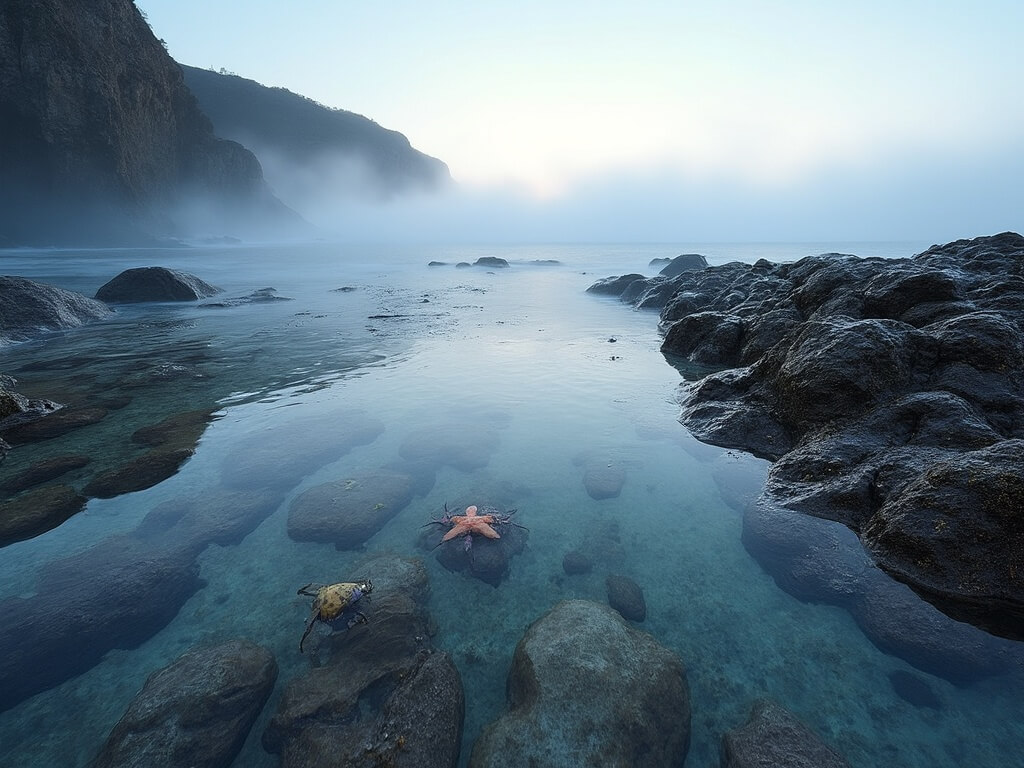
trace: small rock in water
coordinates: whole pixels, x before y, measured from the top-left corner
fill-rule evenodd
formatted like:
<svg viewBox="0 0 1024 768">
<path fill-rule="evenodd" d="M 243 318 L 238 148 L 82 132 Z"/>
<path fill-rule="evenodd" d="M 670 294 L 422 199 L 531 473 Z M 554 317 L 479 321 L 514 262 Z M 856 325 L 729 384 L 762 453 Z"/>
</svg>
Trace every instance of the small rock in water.
<svg viewBox="0 0 1024 768">
<path fill-rule="evenodd" d="M 592 467 L 586 471 L 583 480 L 588 495 L 595 500 L 599 500 L 618 497 L 626 479 L 626 472 L 622 467 L 611 465 L 612 466 Z"/>
<path fill-rule="evenodd" d="M 84 508 L 87 500 L 70 486 L 64 485 L 53 485 L 30 491 L 11 500 L 0 503 L 0 547 L 37 536 L 56 527 Z"/>
<path fill-rule="evenodd" d="M 592 570 L 593 564 L 589 557 L 578 551 L 570 551 L 564 555 L 562 564 L 564 572 L 568 575 L 576 575 L 588 573 Z"/>
<path fill-rule="evenodd" d="M 904 670 L 897 670 L 889 673 L 888 677 L 895 693 L 909 703 L 917 707 L 924 707 L 938 710 L 942 708 L 942 701 L 932 688 L 922 677 Z"/>
<path fill-rule="evenodd" d="M 68 472 L 86 466 L 91 460 L 89 456 L 79 455 L 63 455 L 41 461 L 34 464 L 14 477 L 4 482 L 0 488 L 9 492 L 19 492 L 56 478 Z"/>
<path fill-rule="evenodd" d="M 127 303 L 181 301 L 192 301 L 219 293 L 220 289 L 205 282 L 194 275 L 161 267 L 146 267 L 126 270 L 99 288 L 95 299 L 110 303 Z"/>
<path fill-rule="evenodd" d="M 726 732 L 722 739 L 721 768 L 759 768 L 763 766 L 784 766 L 792 768 L 849 768 L 849 763 L 820 739 L 814 732 L 785 709 L 769 699 L 756 703 L 745 726 Z"/>
<path fill-rule="evenodd" d="M 610 574 L 606 579 L 606 585 L 609 605 L 621 615 L 628 620 L 640 622 L 644 621 L 646 617 L 646 604 L 641 587 L 629 577 L 618 574 Z"/>
</svg>

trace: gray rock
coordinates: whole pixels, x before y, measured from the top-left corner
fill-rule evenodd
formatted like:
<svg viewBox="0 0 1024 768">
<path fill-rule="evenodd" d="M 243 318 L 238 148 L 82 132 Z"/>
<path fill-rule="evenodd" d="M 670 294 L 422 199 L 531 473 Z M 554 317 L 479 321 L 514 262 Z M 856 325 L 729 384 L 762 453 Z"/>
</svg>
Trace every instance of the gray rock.
<svg viewBox="0 0 1024 768">
<path fill-rule="evenodd" d="M 0 712 L 93 667 L 111 648 L 132 649 L 164 627 L 177 613 L 186 600 L 202 586 L 193 554 L 185 549 L 167 546 L 167 542 L 151 543 L 129 536 L 118 534 L 76 554 L 43 565 L 35 594 L 30 597 L 9 597 L 0 601 L 0 610 L 5 619 L 0 625 Z"/>
<path fill-rule="evenodd" d="M 193 448 L 181 448 L 171 447 L 152 450 L 113 468 L 96 475 L 82 490 L 86 496 L 100 498 L 112 498 L 119 495 L 144 490 L 160 483 L 176 474 L 184 463 L 188 461 L 194 453 Z"/>
<path fill-rule="evenodd" d="M 632 273 L 626 275 L 606 278 L 599 281 L 587 288 L 587 292 L 602 295 L 616 296 L 617 297 L 622 295 L 630 285 L 637 281 L 641 281 L 645 279 L 643 275 L 636 273 Z"/>
<path fill-rule="evenodd" d="M 44 406 L 42 410 L 36 412 L 30 420 L 19 420 L 1 430 L 3 437 L 13 445 L 55 438 L 77 429 L 97 423 L 105 418 L 109 412 L 105 407 L 89 406 L 73 408 L 51 408 Z"/>
<path fill-rule="evenodd" d="M 593 564 L 591 560 L 588 556 L 581 552 L 575 550 L 565 553 L 562 563 L 564 572 L 568 575 L 579 575 L 588 573 L 593 569 Z"/>
<path fill-rule="evenodd" d="M 289 511 L 287 527 L 288 535 L 295 541 L 333 542 L 339 550 L 357 548 L 378 531 L 393 517 L 408 505 L 413 496 L 413 480 L 410 476 L 383 469 L 318 485 L 304 492 L 293 501 Z"/>
<path fill-rule="evenodd" d="M 478 258 L 473 264 L 475 266 L 479 266 L 495 268 L 509 268 L 509 263 L 504 259 L 499 257 L 487 256 Z"/>
<path fill-rule="evenodd" d="M 214 295 L 221 290 L 191 274 L 162 267 L 143 267 L 125 270 L 99 288 L 96 294 L 96 299 L 109 303 L 124 303 L 194 301 Z"/>
<path fill-rule="evenodd" d="M 12 499 L 0 503 L 0 547 L 37 536 L 58 526 L 83 509 L 88 500 L 69 485 L 53 485 L 26 492 Z"/>
<path fill-rule="evenodd" d="M 27 340 L 49 332 L 73 328 L 112 316 L 112 311 L 102 303 L 80 294 L 23 278 L 11 276 L 0 276 L 0 347 L 8 343 Z"/>
<path fill-rule="evenodd" d="M 690 702 L 684 667 L 678 658 L 645 633 L 630 628 L 615 611 L 596 603 L 578 600 L 561 602 L 531 625 L 516 647 L 507 684 L 508 710 L 485 728 L 472 749 L 470 768 L 534 765 L 589 765 L 656 768 L 683 764 L 690 734 Z"/>
<path fill-rule="evenodd" d="M 749 720 L 744 726 L 727 732 L 722 738 L 721 768 L 763 768 L 767 766 L 778 768 L 848 768 L 849 764 L 844 758 L 828 746 L 808 727 L 776 703 L 769 701 L 760 701 L 753 707 Z"/>
<path fill-rule="evenodd" d="M 670 260 L 669 263 L 662 268 L 659 274 L 666 277 L 674 277 L 684 272 L 691 271 L 701 270 L 708 267 L 707 259 L 702 255 L 698 254 L 682 254 Z"/>
<path fill-rule="evenodd" d="M 83 455 L 62 455 L 40 461 L 7 480 L 0 486 L 4 491 L 16 493 L 57 478 L 67 473 L 88 465 L 91 461 L 91 457 Z"/>
<path fill-rule="evenodd" d="M 329 636 L 315 656 L 329 655 L 325 663 L 290 681 L 284 689 L 275 714 L 262 735 L 265 749 L 280 756 L 282 768 L 318 765 L 342 765 L 364 768 L 388 765 L 410 768 L 454 768 L 458 758 L 465 704 L 460 674 L 447 654 L 428 648 L 428 618 L 422 605 L 427 589 L 427 573 L 421 561 L 388 555 L 376 555 L 357 564 L 350 575 L 371 578 L 375 588 L 366 611 L 369 622 Z"/>
<path fill-rule="evenodd" d="M 588 494 L 592 499 L 599 500 L 618 497 L 626 480 L 626 471 L 621 465 L 607 464 L 594 464 L 585 471 L 583 479 L 584 486 Z"/>
<path fill-rule="evenodd" d="M 238 754 L 253 724 L 271 693 L 278 671 L 273 655 L 266 649 L 245 640 L 234 640 L 214 647 L 192 649 L 164 668 L 152 674 L 109 735 L 94 764 L 95 768 L 121 768 L 156 765 L 185 768 L 227 768 Z"/>
<path fill-rule="evenodd" d="M 621 574 L 612 573 L 606 577 L 606 587 L 609 605 L 627 620 L 641 622 L 646 619 L 646 605 L 642 589 L 634 580 Z"/>
</svg>

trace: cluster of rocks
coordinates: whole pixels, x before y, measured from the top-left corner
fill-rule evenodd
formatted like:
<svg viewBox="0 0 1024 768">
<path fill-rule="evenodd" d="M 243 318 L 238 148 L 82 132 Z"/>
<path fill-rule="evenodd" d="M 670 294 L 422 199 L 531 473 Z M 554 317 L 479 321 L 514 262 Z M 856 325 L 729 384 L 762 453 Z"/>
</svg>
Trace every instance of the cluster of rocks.
<svg viewBox="0 0 1024 768">
<path fill-rule="evenodd" d="M 72 555 L 44 564 L 33 595 L 8 597 L 0 601 L 5 620 L 0 627 L 0 712 L 91 668 L 112 648 L 134 648 L 168 624 L 188 599 L 205 585 L 199 576 L 198 556 L 210 545 L 229 546 L 239 543 L 284 502 L 285 494 L 306 476 L 358 445 L 373 441 L 383 430 L 381 422 L 355 411 L 301 424 L 271 442 L 261 430 L 239 443 L 232 455 L 226 457 L 220 484 L 154 506 L 134 530 L 107 538 Z M 167 423 L 137 433 L 140 441 L 158 441 L 190 426 L 187 418 L 180 424 Z"/>
<path fill-rule="evenodd" d="M 507 260 L 500 257 L 488 256 L 478 258 L 478 259 L 472 263 L 463 261 L 457 262 L 454 266 L 458 268 L 484 267 L 504 269 L 510 266 Z M 447 262 L 435 261 L 428 262 L 429 267 L 447 266 Z"/>
<path fill-rule="evenodd" d="M 951 615 L 1013 638 L 1024 638 L 1024 420 L 1024 236 L 1008 233 L 935 246 L 908 260 L 825 254 L 786 264 L 728 264 L 650 278 L 634 275 L 600 281 L 590 291 L 615 295 L 636 306 L 659 309 L 665 355 L 689 372 L 717 370 L 683 386 L 681 421 L 700 439 L 775 460 L 753 524 L 744 527 L 747 542 L 777 527 L 793 528 L 789 510 L 840 522 L 856 532 L 876 563 Z M 801 540 L 806 568 L 808 549 L 825 559 L 838 556 Z M 837 568 L 818 565 L 836 585 L 842 579 Z M 767 543 L 759 551 L 779 549 Z"/>
<path fill-rule="evenodd" d="M 605 587 L 608 604 L 624 618 L 631 621 L 642 622 L 646 619 L 647 611 L 646 601 L 641 586 L 628 576 L 620 572 L 626 561 L 626 553 L 621 541 L 618 523 L 612 519 L 588 527 L 576 548 L 565 553 L 562 562 L 563 571 L 568 576 L 586 576 L 593 571 L 595 562 L 605 569 Z"/>
</svg>

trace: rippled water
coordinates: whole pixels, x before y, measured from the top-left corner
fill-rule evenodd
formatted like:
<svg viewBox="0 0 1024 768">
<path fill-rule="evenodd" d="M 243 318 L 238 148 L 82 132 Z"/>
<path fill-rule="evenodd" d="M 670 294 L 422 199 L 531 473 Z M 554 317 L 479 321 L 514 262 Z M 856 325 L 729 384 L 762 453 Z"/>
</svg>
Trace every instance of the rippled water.
<svg viewBox="0 0 1024 768">
<path fill-rule="evenodd" d="M 52 454 L 83 453 L 113 463 L 138 454 L 129 435 L 176 412 L 209 409 L 216 415 L 179 474 L 148 490 L 90 502 L 84 511 L 50 533 L 0 549 L 0 598 L 33 595 L 44 564 L 136 527 L 158 503 L 215 489 L 247 445 L 282 450 L 309 442 L 344 443 L 353 412 L 375 417 L 385 426 L 379 437 L 321 465 L 311 463 L 275 511 L 238 545 L 208 547 L 197 557 L 205 583 L 166 627 L 133 650 L 112 650 L 91 669 L 0 714 L 0 765 L 85 766 L 149 674 L 201 640 L 244 636 L 273 650 L 281 669 L 277 691 L 309 662 L 296 648 L 309 604 L 294 593 L 304 583 L 343 580 L 354 562 L 377 550 L 425 557 L 430 574 L 437 644 L 451 653 L 463 676 L 468 702 L 462 763 L 481 727 L 502 713 L 510 655 L 526 626 L 559 600 L 578 596 L 605 602 L 605 574 L 615 569 L 643 586 L 649 612 L 642 628 L 681 656 L 687 666 L 694 715 L 688 766 L 716 766 L 721 733 L 744 722 L 754 699 L 770 696 L 802 718 L 855 766 L 1003 766 L 1017 763 L 1024 744 L 1024 691 L 1019 680 L 996 677 L 963 689 L 920 672 L 943 702 L 940 709 L 915 707 L 894 694 L 887 674 L 912 667 L 872 646 L 843 609 L 801 603 L 779 590 L 740 544 L 741 515 L 722 498 L 753 492 L 765 473 L 765 462 L 697 443 L 676 421 L 679 374 L 658 352 L 657 317 L 583 292 L 597 278 L 632 271 L 652 274 L 648 260 L 698 250 L 713 261 L 789 260 L 828 250 L 887 256 L 907 256 L 928 244 L 821 244 L 792 246 L 568 246 L 471 248 L 305 245 L 132 251 L 10 252 L 0 256 L 0 269 L 91 294 L 123 268 L 156 264 L 185 269 L 239 297 L 268 286 L 292 300 L 215 309 L 188 305 L 122 306 L 113 320 L 0 351 L 0 370 L 18 377 L 22 391 L 67 402 L 132 397 L 100 422 L 53 440 L 18 447 L 0 468 L 2 478 Z M 485 467 L 468 472 L 444 466 L 429 492 L 415 498 L 359 551 L 337 552 L 332 544 L 296 543 L 285 532 L 289 505 L 300 492 L 323 482 L 356 476 L 394 462 L 409 436 L 426 429 L 448 434 L 452 427 L 469 436 L 488 430 L 498 437 Z M 499 588 L 445 569 L 415 546 L 421 527 L 451 499 L 495 495 L 518 507 L 518 520 L 531 529 L 526 547 Z M 616 525 L 622 558 L 581 577 L 564 575 L 562 555 Z M 593 500 L 581 482 L 586 468 L 610 463 L 625 468 L 626 482 L 618 498 Z M 274 766 L 259 738 L 277 703 L 274 694 L 235 765 Z M 513 263 L 508 270 L 455 269 L 454 262 L 498 255 Z M 149 375 L 162 364 L 181 366 L 182 376 L 165 379 Z"/>
</svg>

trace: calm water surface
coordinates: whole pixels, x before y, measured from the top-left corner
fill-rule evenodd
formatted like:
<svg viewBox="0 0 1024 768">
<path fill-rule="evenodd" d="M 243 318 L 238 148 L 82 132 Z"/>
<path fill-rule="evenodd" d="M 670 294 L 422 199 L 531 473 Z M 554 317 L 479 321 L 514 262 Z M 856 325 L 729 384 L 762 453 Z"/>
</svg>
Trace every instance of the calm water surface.
<svg viewBox="0 0 1024 768">
<path fill-rule="evenodd" d="M 154 264 L 185 269 L 237 296 L 270 286 L 289 300 L 216 309 L 187 305 L 123 306 L 113 320 L 0 351 L 0 370 L 18 377 L 23 391 L 67 401 L 130 393 L 132 402 L 100 422 L 64 437 L 15 449 L 0 470 L 5 477 L 50 454 L 84 452 L 100 459 L 132 455 L 131 432 L 178 412 L 211 407 L 217 414 L 179 474 L 148 490 L 89 503 L 85 511 L 43 536 L 0 549 L 0 597 L 32 595 L 44 564 L 134 528 L 158 503 L 218 487 L 227 459 L 255 439 L 283 447 L 304 439 L 341 440 L 349 413 L 371 414 L 385 424 L 381 436 L 324 465 L 311 465 L 275 512 L 237 546 L 210 546 L 198 557 L 205 585 L 166 627 L 134 650 L 112 650 L 91 670 L 0 714 L 0 765 L 85 766 L 149 675 L 198 642 L 244 636 L 273 650 L 281 670 L 276 690 L 235 765 L 274 766 L 277 760 L 260 747 L 260 736 L 284 684 L 307 667 L 296 647 L 309 604 L 294 593 L 303 583 L 343 580 L 366 553 L 389 552 L 424 557 L 431 579 L 430 611 L 437 624 L 436 644 L 449 651 L 463 674 L 467 703 L 463 764 L 481 727 L 502 712 L 511 653 L 527 625 L 563 598 L 605 600 L 604 563 L 587 576 L 565 576 L 561 557 L 595 531 L 617 526 L 625 558 L 613 567 L 643 586 L 649 611 L 642 627 L 685 660 L 691 689 L 694 729 L 687 766 L 717 767 L 720 735 L 745 721 L 753 700 L 770 696 L 802 718 L 855 766 L 1003 766 L 1017 764 L 1024 749 L 1024 689 L 1018 679 L 991 679 L 963 690 L 920 672 L 944 702 L 941 709 L 915 707 L 894 694 L 887 674 L 910 666 L 875 649 L 842 609 L 801 603 L 778 589 L 740 544 L 741 516 L 722 496 L 756 491 L 766 470 L 765 462 L 698 443 L 677 423 L 679 374 L 658 353 L 657 316 L 583 292 L 597 278 L 628 272 L 654 273 L 648 261 L 688 251 L 706 253 L 710 262 L 794 259 L 828 250 L 886 256 L 908 256 L 929 244 L 812 244 L 793 245 L 546 246 L 524 247 L 296 246 L 4 253 L 0 269 L 89 294 L 124 268 Z M 292 498 L 313 485 L 358 475 L 395 461 L 406 438 L 425 427 L 443 432 L 454 424 L 467 433 L 490 430 L 499 438 L 486 466 L 471 472 L 442 467 L 430 492 L 416 498 L 357 552 L 339 552 L 330 544 L 294 543 L 285 530 Z M 445 569 L 415 546 L 421 528 L 448 500 L 479 494 L 507 497 L 531 534 L 499 588 Z M 606 463 L 626 467 L 626 482 L 618 498 L 593 501 L 581 482 L 587 467 Z M 455 262 L 497 255 L 513 263 L 508 270 L 455 269 Z M 146 379 L 143 373 L 168 362 L 191 373 L 168 381 Z"/>
</svg>

